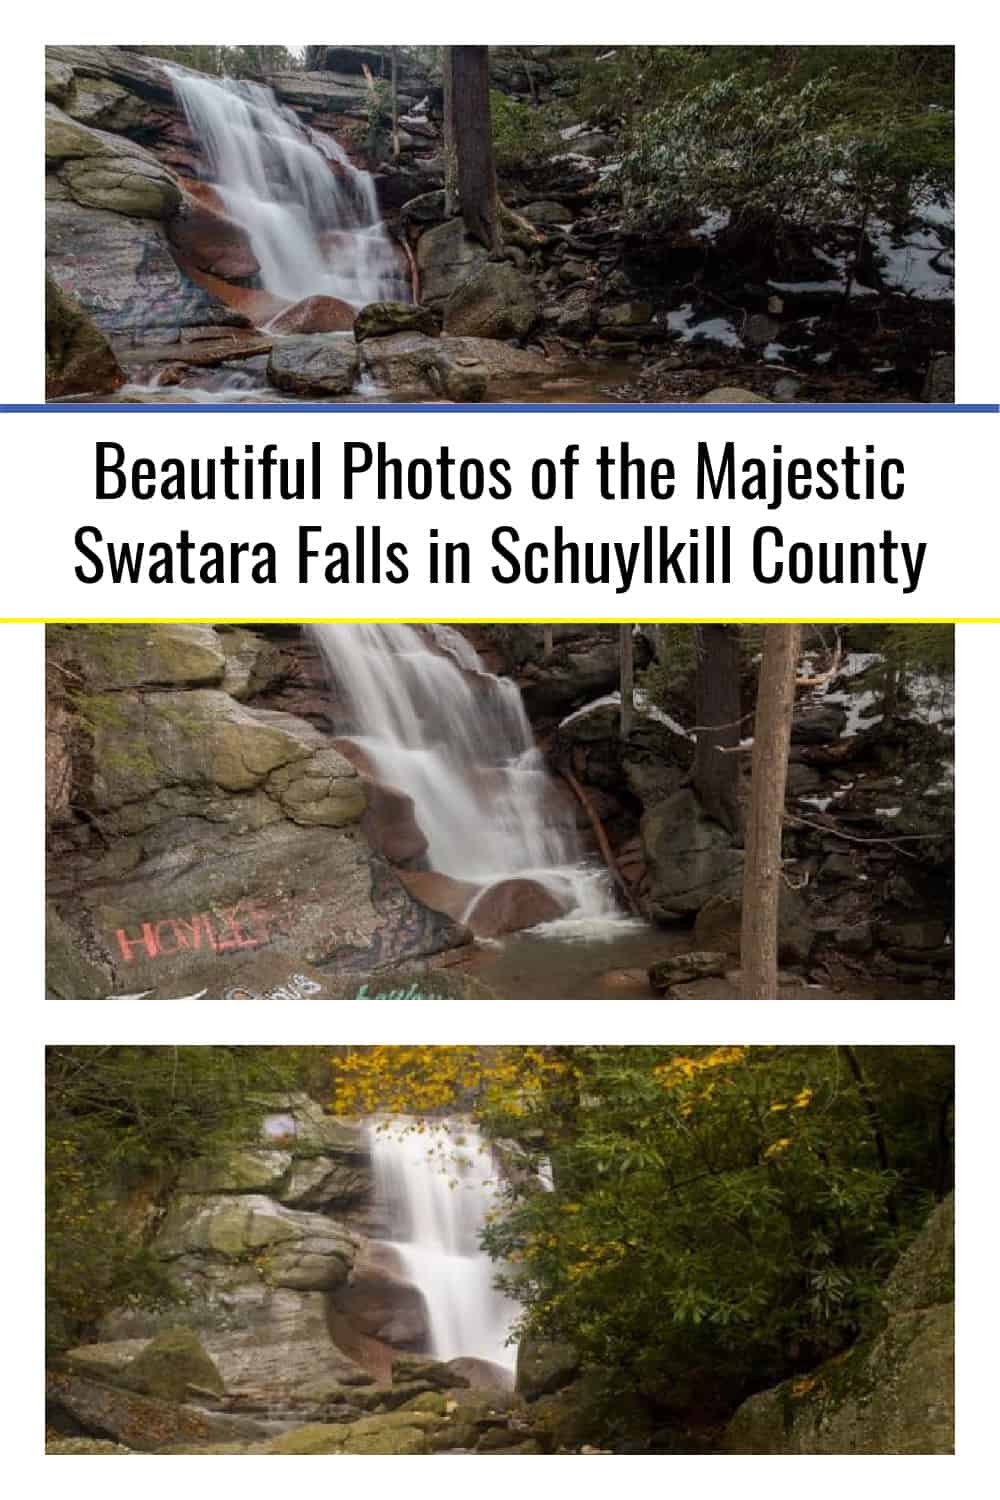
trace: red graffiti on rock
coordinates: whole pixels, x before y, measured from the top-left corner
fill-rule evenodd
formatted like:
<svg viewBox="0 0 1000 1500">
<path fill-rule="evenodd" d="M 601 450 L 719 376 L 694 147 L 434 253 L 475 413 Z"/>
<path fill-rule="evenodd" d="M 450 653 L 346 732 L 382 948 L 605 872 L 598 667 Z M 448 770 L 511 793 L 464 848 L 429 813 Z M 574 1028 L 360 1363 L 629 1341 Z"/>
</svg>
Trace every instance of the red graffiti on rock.
<svg viewBox="0 0 1000 1500">
<path fill-rule="evenodd" d="M 270 940 L 267 928 L 268 914 L 262 909 L 251 907 L 241 910 L 242 902 L 233 907 L 194 914 L 186 918 L 167 917 L 154 922 L 142 922 L 139 934 L 132 937 L 125 928 L 117 929 L 116 936 L 122 956 L 127 963 L 134 963 L 137 949 L 142 949 L 150 959 L 173 955 L 183 951 L 211 950 L 220 953 L 233 950 L 254 948 L 267 944 Z"/>
</svg>

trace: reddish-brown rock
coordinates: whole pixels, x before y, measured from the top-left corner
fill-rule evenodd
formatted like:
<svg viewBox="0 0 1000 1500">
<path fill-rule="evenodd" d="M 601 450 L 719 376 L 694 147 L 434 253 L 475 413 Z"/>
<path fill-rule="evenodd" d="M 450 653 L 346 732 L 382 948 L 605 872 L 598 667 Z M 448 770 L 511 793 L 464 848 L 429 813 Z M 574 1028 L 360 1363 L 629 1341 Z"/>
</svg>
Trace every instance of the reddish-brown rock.
<svg viewBox="0 0 1000 1500">
<path fill-rule="evenodd" d="M 436 871 L 418 871 L 396 870 L 397 878 L 417 901 L 433 910 L 451 917 L 456 921 L 461 921 L 465 911 L 480 889 L 475 884 L 458 880 Z"/>
<path fill-rule="evenodd" d="M 394 864 L 408 864 L 426 853 L 428 841 L 415 819 L 413 799 L 397 788 L 372 783 L 367 787 L 368 807 L 361 824 L 369 843 Z"/>
<path fill-rule="evenodd" d="M 533 879 L 513 878 L 501 881 L 486 890 L 466 917 L 466 924 L 477 937 L 495 937 L 533 927 L 564 915 L 564 906 L 548 889 Z"/>
<path fill-rule="evenodd" d="M 243 315 L 255 328 L 261 328 L 288 305 L 284 300 L 264 291 L 238 286 L 186 263 L 183 268 L 195 283 L 218 298 L 234 311 Z"/>
<path fill-rule="evenodd" d="M 170 242 L 183 264 L 228 281 L 242 281 L 256 275 L 260 267 L 245 230 L 231 219 L 213 208 L 191 198 L 184 198 L 177 214 L 172 217 L 167 226 Z"/>
<path fill-rule="evenodd" d="M 349 304 L 333 296 L 315 295 L 303 299 L 282 311 L 270 324 L 270 331 L 279 334 L 303 334 L 341 332 L 350 331 L 353 327 L 355 312 Z"/>
<path fill-rule="evenodd" d="M 332 1298 L 332 1305 L 360 1334 L 396 1348 L 423 1348 L 428 1336 L 427 1309 L 423 1295 L 415 1285 L 406 1278 L 399 1255 L 392 1247 L 368 1241 L 356 1260 L 349 1282 L 336 1290 Z"/>
</svg>

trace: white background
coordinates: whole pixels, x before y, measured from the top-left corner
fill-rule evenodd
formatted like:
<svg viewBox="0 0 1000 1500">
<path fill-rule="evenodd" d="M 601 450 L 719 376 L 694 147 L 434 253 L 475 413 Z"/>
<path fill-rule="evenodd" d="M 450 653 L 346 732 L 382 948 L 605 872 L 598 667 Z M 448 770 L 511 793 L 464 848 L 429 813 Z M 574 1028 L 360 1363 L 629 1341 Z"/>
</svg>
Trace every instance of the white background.
<svg viewBox="0 0 1000 1500">
<path fill-rule="evenodd" d="M 126 1466 L 58 1468 L 40 1461 L 41 1306 L 41 1042 L 623 1042 L 960 1042 L 960 1457 L 961 1477 L 971 1487 L 991 1455 L 995 1400 L 995 1095 L 996 627 L 970 625 L 959 630 L 958 753 L 958 1003 L 702 1004 L 640 1003 L 423 1005 L 176 1005 L 42 1004 L 43 675 L 41 626 L 7 625 L 0 634 L 0 665 L 8 715 L 0 748 L 5 804 L 8 1232 L 4 1239 L 7 1465 L 12 1481 L 89 1495 L 132 1492 L 138 1480 Z M 978 5 L 840 4 L 832 10 L 787 3 L 681 8 L 623 6 L 593 19 L 511 2 L 499 10 L 385 4 L 374 14 L 346 16 L 326 4 L 289 6 L 255 25 L 247 8 L 177 2 L 165 10 L 138 12 L 130 5 L 21 7 L 6 18 L 3 118 L 5 148 L 4 337 L 0 400 L 36 401 L 42 393 L 41 46 L 42 42 L 269 41 L 332 33 L 336 42 L 370 40 L 373 27 L 395 42 L 957 42 L 959 91 L 959 400 L 997 400 L 995 46 Z M 234 590 L 209 590 L 211 601 L 193 607 L 194 590 L 155 590 L 155 603 L 137 606 L 138 590 L 119 589 L 84 608 L 66 580 L 66 538 L 95 508 L 87 499 L 89 423 L 132 448 L 207 451 L 216 441 L 299 442 L 334 423 L 319 416 L 274 419 L 132 415 L 0 417 L 6 475 L 2 537 L 5 616 L 348 616 L 612 616 L 620 611 L 611 592 L 591 588 L 583 606 L 537 589 L 503 589 L 503 605 L 444 601 L 377 608 L 370 590 L 346 607 L 339 590 L 279 592 L 256 587 L 246 608 Z M 870 421 L 947 460 L 944 473 L 925 460 L 926 498 L 894 507 L 894 528 L 932 540 L 935 571 L 910 599 L 857 600 L 842 591 L 799 589 L 779 605 L 777 587 L 749 595 L 734 588 L 695 600 L 689 588 L 620 609 L 623 616 L 794 617 L 997 615 L 991 600 L 996 492 L 994 465 L 979 447 L 995 418 L 882 416 Z M 701 1494 L 768 1493 L 796 1484 L 814 1496 L 842 1496 L 845 1483 L 870 1495 L 903 1483 L 911 1496 L 937 1495 L 943 1477 L 927 1459 L 815 1459 L 794 1471 L 784 1460 L 633 1460 L 611 1482 L 694 1488 Z M 366 442 L 474 444 L 481 452 L 546 452 L 568 441 L 628 441 L 673 451 L 682 418 L 455 415 L 351 418 Z M 389 1470 L 319 1470 L 311 1481 L 327 1488 L 404 1486 L 408 1495 L 505 1494 L 511 1481 L 481 1465 L 471 1475 L 452 1464 Z M 834 433 L 862 443 L 866 418 L 695 417 L 698 424 L 726 423 L 740 443 L 781 441 L 802 452 L 814 426 L 821 451 L 835 451 Z M 160 1459 L 145 1464 L 138 1482 L 152 1495 L 174 1493 L 179 1473 Z M 276 1481 L 254 1463 L 228 1477 L 250 1495 L 269 1493 Z M 586 1468 L 574 1481 L 586 1493 L 606 1489 L 609 1476 Z M 545 1477 L 521 1466 L 515 1480 L 530 1493 Z M 195 1485 L 227 1483 L 195 1459 Z M 155 529 L 165 535 L 178 519 L 173 506 Z M 793 510 L 798 533 L 811 506 Z M 825 536 L 839 525 L 823 512 Z"/>
<path fill-rule="evenodd" d="M 812 414 L 749 406 L 736 413 L 608 414 L 489 412 L 402 412 L 162 413 L 129 407 L 124 417 L 63 410 L 0 417 L 14 475 L 10 497 L 19 519 L 18 536 L 0 561 L 3 614 L 8 617 L 42 617 L 449 618 L 712 617 L 877 617 L 901 613 L 939 618 L 996 616 L 997 512 L 979 485 L 996 460 L 1000 418 L 976 413 Z M 667 525 L 672 543 L 707 525 L 732 527 L 734 580 L 730 586 L 633 584 L 626 596 L 595 585 L 506 584 L 493 580 L 491 565 L 508 566 L 489 547 L 493 528 L 512 525 L 522 539 L 550 539 L 557 524 L 576 541 L 637 539 L 646 525 Z M 95 444 L 110 440 L 126 449 L 126 461 L 218 455 L 228 443 L 237 454 L 273 441 L 284 456 L 304 455 L 313 440 L 323 444 L 330 489 L 321 501 L 96 501 Z M 717 461 L 729 440 L 741 457 L 769 459 L 776 443 L 787 458 L 837 457 L 849 445 L 906 463 L 906 495 L 896 501 L 789 500 L 772 512 L 760 500 L 695 500 L 696 445 L 707 442 Z M 96 526 L 105 540 L 173 540 L 183 526 L 198 540 L 273 541 L 278 553 L 279 583 L 234 585 L 79 582 L 74 569 L 93 567 L 73 544 L 79 526 Z M 879 540 L 889 528 L 897 539 L 928 543 L 919 587 L 905 596 L 902 584 L 819 585 L 755 583 L 751 568 L 751 535 L 760 526 L 777 526 L 789 541 Z M 370 486 L 351 502 L 340 498 L 341 446 L 346 442 L 380 443 L 404 464 L 447 447 L 454 458 L 508 458 L 515 484 L 511 500 L 375 500 Z M 302 525 L 321 526 L 323 540 L 352 539 L 359 523 L 405 543 L 415 571 L 405 584 L 327 584 L 319 567 L 312 586 L 298 586 L 297 532 Z M 642 502 L 600 499 L 594 460 L 602 444 L 617 454 L 623 441 L 633 456 L 674 458 L 678 479 L 675 499 Z M 530 495 L 531 465 L 541 455 L 556 459 L 573 443 L 581 449 L 576 499 L 541 501 Z M 474 569 L 468 586 L 430 584 L 426 566 L 428 530 L 435 526 L 443 538 L 468 540 Z"/>
</svg>

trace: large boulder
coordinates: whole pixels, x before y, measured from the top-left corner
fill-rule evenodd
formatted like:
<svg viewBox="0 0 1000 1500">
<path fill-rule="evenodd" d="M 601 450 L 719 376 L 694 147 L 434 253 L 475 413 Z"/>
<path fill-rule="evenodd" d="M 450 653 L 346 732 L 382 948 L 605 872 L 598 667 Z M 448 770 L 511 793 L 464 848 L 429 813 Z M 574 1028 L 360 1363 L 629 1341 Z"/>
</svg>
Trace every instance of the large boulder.
<svg viewBox="0 0 1000 1500">
<path fill-rule="evenodd" d="M 443 304 L 459 286 L 469 279 L 489 261 L 489 252 L 481 243 L 468 235 L 461 218 L 453 218 L 425 231 L 418 240 L 416 256 L 420 279 L 421 300 L 429 305 Z"/>
<path fill-rule="evenodd" d="M 509 262 L 488 262 L 452 291 L 444 305 L 444 328 L 446 333 L 496 339 L 525 337 L 539 317 L 539 303 L 531 282 Z"/>
<path fill-rule="evenodd" d="M 812 1373 L 751 1397 L 737 1411 L 725 1433 L 725 1450 L 737 1454 L 950 1454 L 954 1447 L 954 1204 L 950 1197 L 937 1208 L 885 1284 L 883 1323 L 847 1352 Z"/>
<path fill-rule="evenodd" d="M 519 683 L 526 710 L 533 720 L 563 715 L 580 706 L 604 696 L 616 689 L 620 670 L 617 642 L 609 638 L 600 638 L 560 643 L 549 659 L 530 661 L 519 674 Z"/>
<path fill-rule="evenodd" d="M 436 399 L 467 403 L 494 396 L 525 379 L 543 381 L 552 375 L 552 368 L 542 356 L 514 348 L 496 340 L 446 335 L 438 338 L 416 333 L 403 333 L 387 337 L 369 338 L 361 345 L 361 363 L 376 385 L 397 401 L 420 401 Z"/>
<path fill-rule="evenodd" d="M 515 1390 L 528 1401 L 553 1393 L 569 1385 L 579 1371 L 581 1362 L 579 1353 L 570 1343 L 524 1336 L 518 1344 L 515 1381 Z"/>
<path fill-rule="evenodd" d="M 156 1253 L 165 1260 L 204 1254 L 237 1262 L 259 1256 L 263 1279 L 268 1285 L 304 1291 L 327 1291 L 346 1281 L 356 1252 L 356 1240 L 326 1215 L 292 1210 L 261 1194 L 233 1195 L 201 1195 L 177 1194 L 171 1202 L 156 1239 Z"/>
<path fill-rule="evenodd" d="M 49 1408 L 69 1418 L 86 1432 L 119 1442 L 129 1449 L 150 1453 L 172 1444 L 204 1444 L 242 1438 L 258 1438 L 267 1436 L 265 1428 L 247 1419 L 207 1411 L 199 1407 L 143 1395 L 100 1383 L 73 1373 L 57 1371 L 49 1373 L 46 1380 L 46 1400 Z"/>
<path fill-rule="evenodd" d="M 53 103 L 46 104 L 45 169 L 57 172 L 72 199 L 83 207 L 109 210 L 136 218 L 168 219 L 180 207 L 182 194 L 175 177 L 151 152 L 124 137 L 91 128 L 68 116 Z"/>
<path fill-rule="evenodd" d="M 713 895 L 699 910 L 694 927 L 694 940 L 700 948 L 718 949 L 730 956 L 739 955 L 741 943 L 742 900 L 740 895 Z M 816 934 L 808 919 L 806 904 L 799 892 L 783 884 L 779 894 L 779 912 L 778 931 L 779 957 L 783 962 L 804 964 L 808 961 Z"/>
<path fill-rule="evenodd" d="M 650 984 L 655 993 L 663 995 L 670 992 L 674 986 L 691 982 L 700 979 L 724 975 L 729 964 L 727 953 L 699 950 L 670 956 L 655 963 L 649 969 Z"/>
<path fill-rule="evenodd" d="M 267 328 L 270 333 L 281 335 L 341 333 L 350 332 L 354 324 L 355 313 L 353 308 L 341 299 L 326 295 L 314 295 L 303 299 L 284 310 L 271 320 Z"/>
<path fill-rule="evenodd" d="M 182 262 L 201 271 L 225 280 L 244 281 L 257 275 L 260 267 L 246 230 L 223 213 L 186 197 L 167 225 L 167 233 L 171 244 Z"/>
<path fill-rule="evenodd" d="M 407 1277 L 398 1253 L 389 1245 L 366 1241 L 361 1246 L 348 1281 L 333 1293 L 333 1305 L 355 1332 L 394 1348 L 413 1349 L 425 1346 L 429 1335 L 428 1311 L 423 1294 Z"/>
<path fill-rule="evenodd" d="M 224 1391 L 224 1383 L 218 1368 L 206 1352 L 194 1331 L 187 1328 L 173 1328 L 158 1334 L 136 1355 L 123 1372 L 124 1382 L 132 1389 L 162 1399 L 180 1401 L 192 1395 L 221 1395 Z"/>
<path fill-rule="evenodd" d="M 441 332 L 441 312 L 423 305 L 382 301 L 368 304 L 357 313 L 353 324 L 355 340 L 359 343 L 368 338 L 383 337 L 397 333 L 414 332 L 435 336 Z"/>
<path fill-rule="evenodd" d="M 648 911 L 654 919 L 669 920 L 696 914 L 712 896 L 737 894 L 742 879 L 743 851 L 734 847 L 729 832 L 706 814 L 691 787 L 684 787 L 645 811 L 640 824 L 643 851 L 649 878 Z"/>
<path fill-rule="evenodd" d="M 494 938 L 510 933 L 535 927 L 565 915 L 565 906 L 553 892 L 536 880 L 521 877 L 500 881 L 486 890 L 466 913 L 465 922 L 478 938 Z"/>
<path fill-rule="evenodd" d="M 98 837 L 73 838 L 74 813 L 63 811 L 60 826 L 71 825 L 50 866 L 49 978 L 55 992 L 82 997 L 150 991 L 163 995 L 269 993 L 287 999 L 289 987 L 320 995 L 326 982 L 350 992 L 365 979 L 404 960 L 418 964 L 468 938 L 447 918 L 412 898 L 361 832 L 367 802 L 365 782 L 322 731 L 294 715 L 249 707 L 212 683 L 230 669 L 223 634 L 208 627 L 144 626 L 128 632 L 67 629 L 57 636 L 51 650 L 82 690 L 69 735 L 71 807 L 85 806 Z M 297 1177 L 292 1192 L 324 1193 L 321 1176 Z M 144 673 L 171 690 L 143 684 Z"/>
<path fill-rule="evenodd" d="M 85 395 L 95 398 L 112 394 L 125 382 L 125 376 L 106 337 L 72 294 L 64 290 L 47 273 L 45 287 L 46 399 Z"/>
<path fill-rule="evenodd" d="M 268 360 L 267 377 L 270 383 L 278 389 L 294 394 L 318 397 L 329 397 L 350 394 L 358 379 L 358 351 L 353 337 L 338 335 L 307 335 L 285 338 L 275 343 Z"/>
<path fill-rule="evenodd" d="M 142 687 L 188 688 L 215 687 L 221 685 L 227 669 L 227 656 L 223 637 L 210 625 L 150 622 L 137 625 L 121 625 L 112 630 L 103 627 L 81 630 L 75 634 L 70 649 L 73 659 L 86 676 L 88 692 L 101 694 Z"/>
</svg>

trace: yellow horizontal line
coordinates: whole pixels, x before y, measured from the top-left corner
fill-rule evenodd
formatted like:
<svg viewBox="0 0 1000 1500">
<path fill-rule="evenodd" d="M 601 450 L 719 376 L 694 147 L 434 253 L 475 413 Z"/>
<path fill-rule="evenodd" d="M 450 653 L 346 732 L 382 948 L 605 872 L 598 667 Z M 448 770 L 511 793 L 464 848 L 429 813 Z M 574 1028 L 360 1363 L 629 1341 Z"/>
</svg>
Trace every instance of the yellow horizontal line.
<svg viewBox="0 0 1000 1500">
<path fill-rule="evenodd" d="M 484 618 L 459 616 L 455 617 L 268 617 L 257 614 L 240 617 L 104 617 L 0 617 L 0 624 L 286 624 L 513 624 L 619 624 L 627 621 L 602 617 L 548 617 L 536 619 L 521 617 Z M 756 617 L 735 619 L 731 616 L 711 617 L 634 617 L 627 623 L 648 624 L 709 624 L 716 623 L 751 624 L 1000 624 L 1000 617 L 892 617 L 880 616 L 847 618 L 811 616 L 804 617 Z"/>
</svg>

